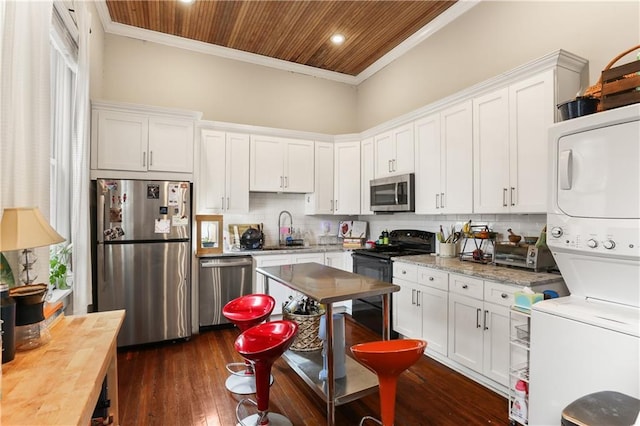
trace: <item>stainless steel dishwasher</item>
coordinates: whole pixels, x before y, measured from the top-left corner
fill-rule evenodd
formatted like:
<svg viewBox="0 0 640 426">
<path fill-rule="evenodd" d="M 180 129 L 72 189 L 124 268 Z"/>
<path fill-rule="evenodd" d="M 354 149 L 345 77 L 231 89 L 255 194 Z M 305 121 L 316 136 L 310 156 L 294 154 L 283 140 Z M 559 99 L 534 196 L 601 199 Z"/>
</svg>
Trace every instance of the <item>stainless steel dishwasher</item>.
<svg viewBox="0 0 640 426">
<path fill-rule="evenodd" d="M 238 297 L 252 293 L 252 256 L 223 256 L 222 257 L 204 258 L 200 260 L 199 273 L 199 326 L 202 327 L 226 324 L 231 323 L 222 315 L 222 310 L 226 303 Z"/>
</svg>

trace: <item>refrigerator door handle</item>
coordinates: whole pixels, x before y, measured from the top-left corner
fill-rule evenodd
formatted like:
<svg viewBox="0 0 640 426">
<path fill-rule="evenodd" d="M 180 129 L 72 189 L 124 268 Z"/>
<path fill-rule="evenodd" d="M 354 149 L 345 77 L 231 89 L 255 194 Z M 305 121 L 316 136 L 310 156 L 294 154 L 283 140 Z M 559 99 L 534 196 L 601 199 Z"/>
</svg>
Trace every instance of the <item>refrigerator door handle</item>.
<svg viewBox="0 0 640 426">
<path fill-rule="evenodd" d="M 96 238 L 98 243 L 104 243 L 104 237 L 105 213 L 106 206 L 105 199 L 105 191 L 100 186 L 96 189 L 101 192 L 98 196 L 96 212 L 97 218 L 96 225 L 97 223 Z"/>
</svg>

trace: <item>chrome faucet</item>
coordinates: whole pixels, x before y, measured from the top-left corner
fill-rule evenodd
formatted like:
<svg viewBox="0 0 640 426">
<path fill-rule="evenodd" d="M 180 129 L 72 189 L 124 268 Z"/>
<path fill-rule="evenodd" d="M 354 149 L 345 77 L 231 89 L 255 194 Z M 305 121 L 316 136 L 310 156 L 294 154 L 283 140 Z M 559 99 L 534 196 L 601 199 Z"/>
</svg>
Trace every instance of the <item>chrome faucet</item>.
<svg viewBox="0 0 640 426">
<path fill-rule="evenodd" d="M 278 245 L 283 245 L 282 238 L 281 226 L 281 222 L 283 214 L 284 214 L 288 215 L 290 223 L 290 233 L 291 231 L 293 226 L 293 222 L 291 213 L 285 210 L 280 212 L 278 219 Z"/>
</svg>

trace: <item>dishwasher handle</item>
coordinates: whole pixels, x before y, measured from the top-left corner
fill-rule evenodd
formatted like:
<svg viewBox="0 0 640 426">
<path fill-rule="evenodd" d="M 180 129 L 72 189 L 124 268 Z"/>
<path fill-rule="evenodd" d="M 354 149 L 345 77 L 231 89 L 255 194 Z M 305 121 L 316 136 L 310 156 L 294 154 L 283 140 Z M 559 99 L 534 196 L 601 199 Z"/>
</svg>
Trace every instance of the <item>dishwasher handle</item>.
<svg viewBox="0 0 640 426">
<path fill-rule="evenodd" d="M 252 258 L 244 258 L 239 260 L 237 259 L 216 259 L 202 260 L 200 263 L 200 267 L 205 268 L 231 267 L 237 266 L 241 266 L 252 265 Z"/>
</svg>

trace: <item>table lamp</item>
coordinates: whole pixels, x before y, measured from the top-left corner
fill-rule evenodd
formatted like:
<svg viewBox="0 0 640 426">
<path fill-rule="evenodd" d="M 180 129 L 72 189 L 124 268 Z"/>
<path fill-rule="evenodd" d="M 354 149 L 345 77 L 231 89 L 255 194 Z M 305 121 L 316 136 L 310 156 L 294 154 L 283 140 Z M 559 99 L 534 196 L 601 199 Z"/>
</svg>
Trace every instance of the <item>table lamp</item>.
<svg viewBox="0 0 640 426">
<path fill-rule="evenodd" d="M 16 349 L 28 349 L 40 346 L 48 342 L 49 338 L 44 319 L 43 308 L 45 295 L 47 290 L 47 284 L 31 284 L 37 276 L 31 269 L 35 261 L 35 257 L 30 249 L 63 242 L 64 238 L 57 233 L 44 218 L 37 207 L 33 207 L 27 208 L 5 208 L 0 225 L 0 252 L 21 250 L 24 257 L 24 268 L 21 277 L 25 285 L 10 289 L 10 296 L 16 301 L 15 320 L 15 341 Z"/>
</svg>

